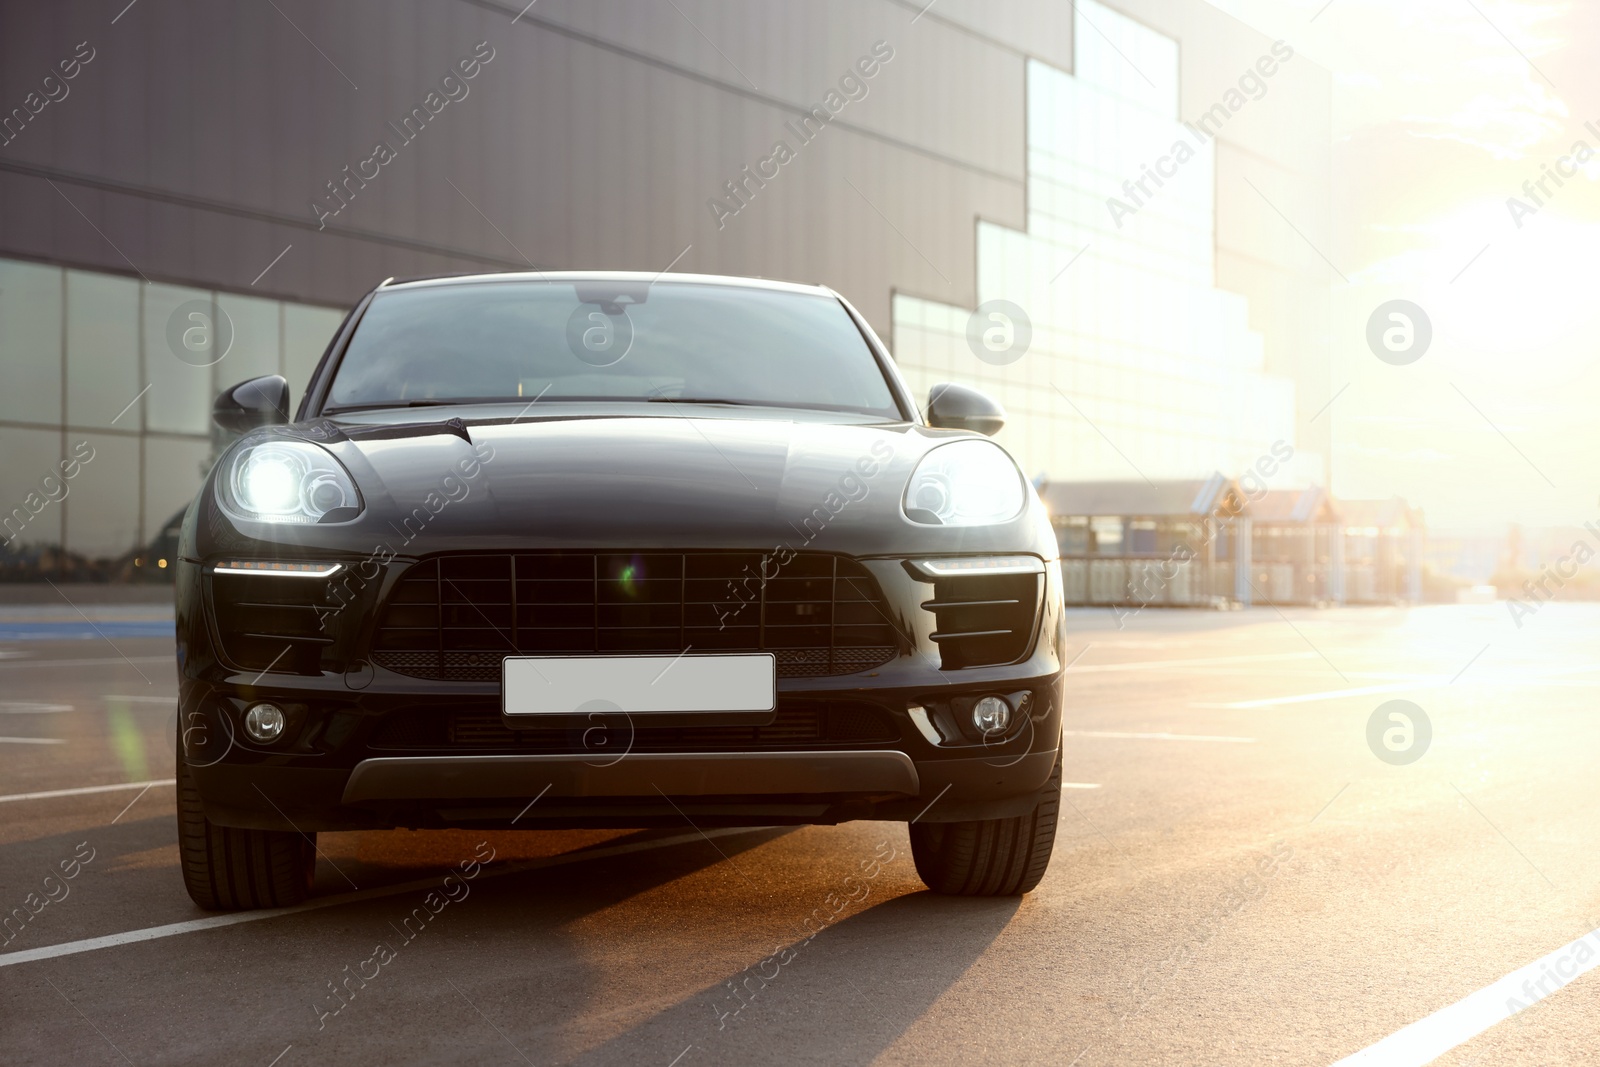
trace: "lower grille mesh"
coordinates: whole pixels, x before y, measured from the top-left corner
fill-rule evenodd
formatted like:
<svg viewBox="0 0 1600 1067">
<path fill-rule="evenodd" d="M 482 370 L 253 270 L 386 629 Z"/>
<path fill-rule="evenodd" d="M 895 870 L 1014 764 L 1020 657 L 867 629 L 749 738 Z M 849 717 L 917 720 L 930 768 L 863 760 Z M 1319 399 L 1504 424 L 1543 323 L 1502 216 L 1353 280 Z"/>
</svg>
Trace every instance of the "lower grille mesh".
<svg viewBox="0 0 1600 1067">
<path fill-rule="evenodd" d="M 866 703 L 843 701 L 782 701 L 771 724 L 758 726 L 653 727 L 638 725 L 644 717 L 615 714 L 554 728 L 510 728 L 494 709 L 459 709 L 416 707 L 390 713 L 378 724 L 367 744 L 371 749 L 567 753 L 605 758 L 631 751 L 759 751 L 790 748 L 889 744 L 899 740 L 899 732 L 884 710 Z"/>
</svg>

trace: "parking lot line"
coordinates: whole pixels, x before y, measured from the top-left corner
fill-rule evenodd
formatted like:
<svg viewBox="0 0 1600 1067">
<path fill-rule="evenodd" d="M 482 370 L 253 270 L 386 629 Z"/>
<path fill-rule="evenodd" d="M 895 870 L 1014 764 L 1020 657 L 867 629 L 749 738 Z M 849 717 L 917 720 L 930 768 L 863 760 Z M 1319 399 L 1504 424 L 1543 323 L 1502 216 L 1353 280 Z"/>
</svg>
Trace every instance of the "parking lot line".
<svg viewBox="0 0 1600 1067">
<path fill-rule="evenodd" d="M 1075 730 L 1062 730 L 1064 736 L 1116 739 L 1188 741 L 1235 743 L 1255 743 L 1257 738 L 1219 735 L 1195 735 L 1158 732 L 1089 731 Z"/>
<path fill-rule="evenodd" d="M 235 925 L 271 919 L 351 903 L 437 888 L 441 879 L 436 875 L 399 884 L 316 898 L 296 906 L 212 915 L 202 918 L 57 944 L 29 950 L 0 953 L 0 968 Z M 498 869 L 486 867 L 478 877 L 492 878 L 533 870 L 567 865 L 701 841 L 711 838 L 759 832 L 772 827 L 733 827 L 567 853 L 547 858 L 509 863 Z"/>
<path fill-rule="evenodd" d="M 125 658 L 112 657 L 98 658 L 52 659 L 29 659 L 0 663 L 0 670 L 47 667 L 64 667 L 156 663 L 175 664 L 174 658 L 171 654 L 160 656 L 137 656 Z"/>
<path fill-rule="evenodd" d="M 1265 707 L 1323 701 L 1357 696 L 1448 688 L 1455 680 L 1442 675 L 1415 677 L 1411 680 L 1378 685 L 1353 687 L 1303 694 L 1225 703 L 1190 703 L 1190 707 L 1247 710 Z M 1600 671 L 1600 664 L 1582 664 L 1577 666 L 1530 672 L 1513 672 L 1476 677 L 1473 684 L 1478 687 L 1493 685 L 1570 685 L 1574 683 L 1555 681 L 1575 675 Z"/>
<path fill-rule="evenodd" d="M 55 790 L 0 796 L 0 803 L 94 794 L 138 789 L 175 784 L 175 779 L 167 779 Z"/>
<path fill-rule="evenodd" d="M 13 737 L 0 737 L 0 744 L 42 744 L 46 745 L 66 743 L 63 739 Z"/>
<path fill-rule="evenodd" d="M 1414 691 L 1445 687 L 1449 684 L 1448 680 L 1442 676 L 1434 680 L 1418 680 L 1347 688 L 1304 694 L 1225 703 L 1194 703 L 1189 706 L 1235 710 L 1248 710 L 1274 706 L 1324 701 L 1357 696 Z"/>
<path fill-rule="evenodd" d="M 1072 667 L 1070 673 L 1074 674 L 1167 669 L 1187 667 L 1210 666 L 1220 664 L 1308 659 L 1316 657 L 1314 652 L 1289 652 L 1281 653 L 1220 656 L 1198 659 L 1165 659 L 1125 662 Z"/>
<path fill-rule="evenodd" d="M 1561 989 L 1600 964 L 1600 953 L 1593 947 L 1600 943 L 1600 929 L 1578 938 L 1459 1001 L 1437 1011 L 1366 1048 L 1337 1062 L 1333 1067 L 1421 1067 Z M 1561 969 L 1561 962 L 1570 963 L 1570 969 Z"/>
</svg>

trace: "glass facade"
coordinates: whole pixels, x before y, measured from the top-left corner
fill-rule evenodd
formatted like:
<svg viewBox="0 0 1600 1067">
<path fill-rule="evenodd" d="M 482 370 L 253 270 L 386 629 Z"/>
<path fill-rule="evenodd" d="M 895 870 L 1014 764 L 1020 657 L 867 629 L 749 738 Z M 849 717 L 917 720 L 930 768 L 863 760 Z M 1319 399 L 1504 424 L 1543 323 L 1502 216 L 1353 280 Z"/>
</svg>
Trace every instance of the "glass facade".
<svg viewBox="0 0 1600 1067">
<path fill-rule="evenodd" d="M 1219 470 L 1235 477 L 1277 442 L 1295 441 L 1293 384 L 1264 372 L 1263 338 L 1248 327 L 1246 298 L 1215 287 L 1215 158 L 1213 141 L 1178 120 L 1178 43 L 1090 0 L 1080 0 L 1075 18 L 1076 75 L 1028 60 L 1028 232 L 978 221 L 977 301 L 1009 300 L 1031 320 L 1031 342 L 1020 359 L 979 358 L 969 343 L 969 311 L 903 294 L 895 296 L 893 336 L 897 363 L 921 398 L 938 381 L 959 381 L 985 390 L 1006 406 L 1011 419 L 997 439 L 1014 453 L 1028 475 L 1063 480 L 1202 477 Z M 1298 476 L 1318 478 L 1316 457 L 1299 456 Z"/>
<path fill-rule="evenodd" d="M 151 542 L 197 491 L 213 455 L 212 401 L 221 388 L 262 374 L 285 374 L 297 401 L 344 310 L 159 283 L 123 276 L 0 259 L 0 567 L 8 576 L 81 567 L 84 561 L 116 560 Z M 102 565 L 96 575 L 119 576 Z"/>
</svg>

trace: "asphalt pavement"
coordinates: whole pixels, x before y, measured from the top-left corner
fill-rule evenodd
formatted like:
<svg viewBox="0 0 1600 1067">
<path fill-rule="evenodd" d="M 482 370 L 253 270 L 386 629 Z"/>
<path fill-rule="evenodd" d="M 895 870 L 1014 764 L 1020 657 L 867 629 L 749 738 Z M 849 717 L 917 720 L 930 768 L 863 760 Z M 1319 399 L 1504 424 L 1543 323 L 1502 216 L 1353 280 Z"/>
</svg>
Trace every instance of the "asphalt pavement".
<svg viewBox="0 0 1600 1067">
<path fill-rule="evenodd" d="M 209 915 L 190 903 L 179 878 L 173 794 L 174 676 L 170 608 L 78 605 L 0 608 L 0 910 L 13 918 L 0 939 L 0 1062 L 7 1064 L 658 1064 L 1336 1064 L 1543 1064 L 1595 1062 L 1600 995 L 1600 830 L 1596 828 L 1600 605 L 1546 605 L 1516 626 L 1504 605 L 1138 613 L 1073 612 L 1064 801 L 1054 860 L 1040 888 L 1021 900 L 942 899 L 921 888 L 899 823 L 754 830 L 379 832 L 321 835 L 316 897 L 284 912 Z"/>
</svg>

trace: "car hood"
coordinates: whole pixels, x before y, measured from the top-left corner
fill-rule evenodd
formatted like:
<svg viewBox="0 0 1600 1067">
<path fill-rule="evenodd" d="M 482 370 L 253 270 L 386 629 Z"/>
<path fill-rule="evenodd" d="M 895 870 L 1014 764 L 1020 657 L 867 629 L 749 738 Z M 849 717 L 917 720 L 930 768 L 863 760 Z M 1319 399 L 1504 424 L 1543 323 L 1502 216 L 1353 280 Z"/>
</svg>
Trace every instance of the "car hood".
<svg viewBox="0 0 1600 1067">
<path fill-rule="evenodd" d="M 932 447 L 974 435 L 901 423 L 850 424 L 761 418 L 650 416 L 382 424 L 315 422 L 257 432 L 315 442 L 332 451 L 352 474 L 363 497 L 364 512 L 352 522 L 300 526 L 236 523 L 209 507 L 212 551 L 242 551 L 260 540 L 312 549 L 366 551 L 385 543 L 401 556 L 476 549 L 794 548 L 862 556 L 915 552 L 1052 551 L 1055 543 L 1035 494 L 1016 520 L 990 527 L 943 528 L 914 525 L 901 514 L 901 498 L 914 467 Z"/>
</svg>

